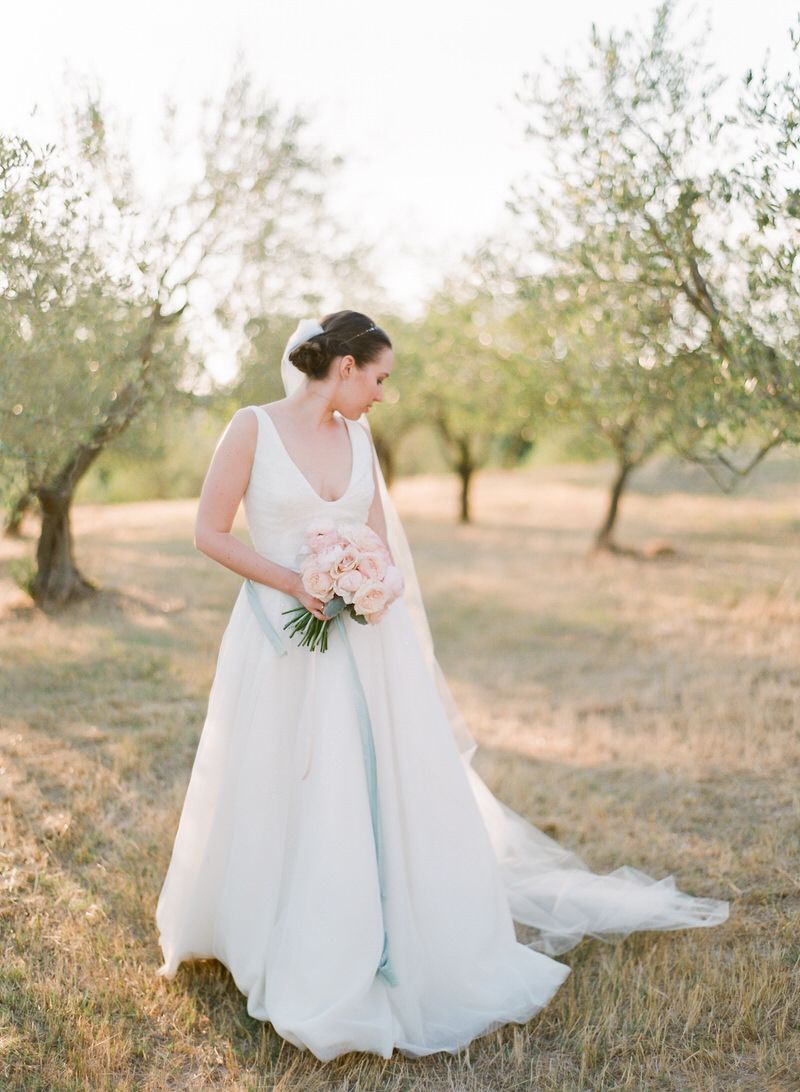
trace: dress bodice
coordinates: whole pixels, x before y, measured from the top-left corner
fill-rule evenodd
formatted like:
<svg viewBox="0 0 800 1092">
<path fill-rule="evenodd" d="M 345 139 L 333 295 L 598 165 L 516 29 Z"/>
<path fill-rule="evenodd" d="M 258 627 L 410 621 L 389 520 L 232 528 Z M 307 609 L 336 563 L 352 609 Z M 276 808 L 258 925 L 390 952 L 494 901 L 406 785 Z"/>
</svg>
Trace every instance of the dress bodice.
<svg viewBox="0 0 800 1092">
<path fill-rule="evenodd" d="M 261 406 L 251 406 L 258 420 L 258 437 L 249 481 L 243 499 L 249 533 L 254 547 L 259 553 L 277 563 L 290 568 L 296 568 L 297 553 L 303 542 L 305 531 L 312 521 L 324 516 L 336 521 L 361 523 L 366 522 L 374 492 L 371 442 L 363 425 L 343 417 L 349 433 L 352 453 L 351 479 L 345 491 L 337 500 L 329 501 L 321 497 L 311 485 L 290 456 L 270 415 Z"/>
</svg>

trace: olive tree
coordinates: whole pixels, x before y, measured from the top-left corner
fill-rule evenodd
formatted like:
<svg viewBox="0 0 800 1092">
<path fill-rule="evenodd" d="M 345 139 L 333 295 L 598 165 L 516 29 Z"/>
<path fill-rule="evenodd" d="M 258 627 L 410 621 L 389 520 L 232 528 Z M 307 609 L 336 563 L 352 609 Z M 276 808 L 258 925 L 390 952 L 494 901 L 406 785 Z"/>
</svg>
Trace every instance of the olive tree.
<svg viewBox="0 0 800 1092">
<path fill-rule="evenodd" d="M 576 265 L 572 272 L 531 278 L 520 287 L 522 317 L 527 319 L 527 346 L 537 366 L 544 390 L 543 411 L 549 428 L 564 427 L 570 434 L 592 437 L 596 450 L 606 450 L 616 463 L 606 510 L 594 540 L 595 549 L 622 551 L 615 534 L 622 496 L 632 474 L 658 451 L 674 441 L 676 429 L 696 431 L 691 417 L 698 389 L 702 392 L 712 366 L 700 350 L 677 352 L 669 340 L 672 332 L 669 299 L 657 290 L 629 295 L 628 290 L 599 285 Z"/>
<path fill-rule="evenodd" d="M 661 384 L 665 400 L 659 413 L 642 417 L 642 429 L 651 423 L 651 449 L 659 432 L 681 455 L 701 461 L 724 486 L 750 469 L 789 434 L 774 409 L 776 393 L 785 387 L 789 352 L 777 321 L 763 323 L 756 285 L 763 248 L 753 245 L 757 223 L 745 216 L 741 170 L 745 145 L 738 119 L 721 111 L 718 93 L 723 81 L 703 62 L 701 40 L 680 41 L 673 25 L 676 5 L 670 0 L 658 6 L 651 34 L 600 32 L 594 26 L 583 66 L 551 67 L 550 76 L 527 76 L 518 98 L 529 116 L 527 131 L 548 163 L 548 176 L 536 186 L 518 185 L 510 205 L 524 227 L 527 249 L 519 254 L 521 290 L 537 272 L 582 283 L 596 308 L 607 298 L 611 327 L 600 332 L 608 342 L 630 341 L 633 361 L 647 345 L 660 363 L 648 376 L 647 387 L 660 376 L 673 376 L 673 384 Z M 638 322 L 638 316 L 649 315 L 655 298 L 662 323 Z M 772 146 L 763 152 L 772 163 L 776 151 Z M 773 377 L 762 385 L 759 368 Z M 771 259 L 774 271 L 781 261 L 777 251 Z"/>
<path fill-rule="evenodd" d="M 460 479 L 459 521 L 471 521 L 470 492 L 474 474 L 494 457 L 508 462 L 509 450 L 524 455 L 533 439 L 538 391 L 530 357 L 523 352 L 510 319 L 511 311 L 506 301 L 490 292 L 474 278 L 448 282 L 429 301 L 425 314 L 407 332 L 407 347 L 404 358 L 413 373 L 413 395 L 422 418 L 430 422 L 438 435 L 447 462 Z"/>
<path fill-rule="evenodd" d="M 136 191 L 135 173 L 125 151 L 115 145 L 101 104 L 93 97 L 75 107 L 61 145 L 36 152 L 21 142 L 7 141 L 5 167 L 0 173 L 3 253 L 0 295 L 3 365 L 0 375 L 0 474 L 8 495 L 36 495 L 43 513 L 32 592 L 40 606 L 58 606 L 93 589 L 75 564 L 70 529 L 70 509 L 78 482 L 102 452 L 146 407 L 194 384 L 203 346 L 191 318 L 199 306 L 232 331 L 245 310 L 279 294 L 285 300 L 300 295 L 325 256 L 320 228 L 326 219 L 323 204 L 324 175 L 333 164 L 316 149 L 302 146 L 303 117 L 282 118 L 276 104 L 257 90 L 247 74 L 235 76 L 218 104 L 206 102 L 200 126 L 194 172 L 153 207 Z M 171 153 L 178 158 L 173 129 Z"/>
</svg>

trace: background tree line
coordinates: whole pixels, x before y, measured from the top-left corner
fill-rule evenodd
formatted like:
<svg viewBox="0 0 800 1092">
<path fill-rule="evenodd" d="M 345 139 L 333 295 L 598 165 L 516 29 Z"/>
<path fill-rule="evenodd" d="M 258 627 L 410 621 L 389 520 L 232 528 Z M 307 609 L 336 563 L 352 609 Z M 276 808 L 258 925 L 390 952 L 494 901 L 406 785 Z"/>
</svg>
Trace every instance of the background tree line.
<svg viewBox="0 0 800 1092">
<path fill-rule="evenodd" d="M 741 81 L 734 110 L 721 105 L 721 81 L 703 62 L 701 41 L 680 38 L 672 0 L 657 7 L 649 34 L 592 32 L 581 66 L 552 67 L 542 78 L 524 77 L 518 96 L 537 161 L 549 164 L 538 185 L 517 185 L 508 199 L 517 226 L 510 238 L 489 239 L 445 280 L 416 320 L 393 314 L 381 299 L 368 254 L 355 250 L 325 210 L 325 181 L 339 161 L 305 141 L 301 116 L 286 117 L 243 76 L 233 79 L 220 104 L 208 106 L 197 140 L 197 173 L 154 208 L 137 193 L 135 173 L 99 101 L 82 99 L 66 123 L 62 144 L 34 150 L 21 136 L 0 136 L 0 490 L 11 531 L 29 506 L 38 506 L 42 525 L 31 592 L 42 606 L 55 606 L 92 589 L 73 559 L 69 508 L 85 475 L 119 479 L 133 463 L 161 496 L 195 492 L 220 429 L 237 406 L 282 397 L 277 361 L 298 313 L 316 313 L 331 296 L 378 314 L 395 341 L 397 364 L 387 394 L 390 407 L 370 420 L 388 479 L 399 466 L 444 465 L 460 479 L 459 519 L 468 521 L 473 477 L 483 466 L 517 466 L 548 433 L 559 431 L 615 462 L 607 509 L 595 545 L 613 550 L 620 502 L 631 475 L 658 451 L 700 464 L 727 490 L 778 445 L 797 443 L 800 400 L 798 134 L 800 130 L 800 76 L 749 71 Z M 237 378 L 221 386 L 204 373 L 205 333 L 191 320 L 200 300 L 219 326 L 238 337 Z M 789 31 L 794 57 L 799 59 L 800 23 Z"/>
</svg>

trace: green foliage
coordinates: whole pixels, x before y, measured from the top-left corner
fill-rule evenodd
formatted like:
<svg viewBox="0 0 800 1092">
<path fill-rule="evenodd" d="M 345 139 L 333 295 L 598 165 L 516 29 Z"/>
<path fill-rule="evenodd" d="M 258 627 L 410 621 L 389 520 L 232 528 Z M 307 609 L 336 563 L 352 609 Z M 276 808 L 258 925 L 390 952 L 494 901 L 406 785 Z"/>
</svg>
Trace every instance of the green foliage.
<svg viewBox="0 0 800 1092">
<path fill-rule="evenodd" d="M 36 152 L 23 139 L 0 137 L 0 359 L 0 479 L 6 504 L 28 492 L 38 497 L 43 513 L 36 598 L 65 602 L 80 584 L 70 552 L 69 509 L 76 486 L 106 448 L 139 419 L 142 427 L 130 433 L 128 449 L 134 456 L 168 412 L 188 397 L 202 370 L 192 315 L 198 297 L 211 305 L 216 322 L 235 334 L 248 310 L 307 289 L 311 268 L 324 261 L 325 251 L 316 234 L 326 223 L 320 184 L 332 164 L 315 149 L 305 150 L 300 137 L 305 120 L 297 114 L 283 121 L 274 103 L 253 88 L 249 75 L 236 74 L 218 106 L 206 102 L 198 139 L 200 174 L 173 189 L 171 201 L 153 209 L 135 191 L 135 173 L 124 149 L 113 145 L 101 103 L 90 96 L 76 106 L 64 124 L 64 142 Z M 58 572 L 59 590 L 49 587 L 50 574 Z M 274 272 L 281 266 L 290 271 L 277 280 Z"/>
<path fill-rule="evenodd" d="M 735 474 L 746 469 L 783 437 L 792 438 L 792 422 L 784 411 L 796 380 L 796 261 L 788 273 L 786 244 L 774 237 L 772 250 L 756 240 L 781 208 L 785 222 L 796 208 L 787 172 L 777 171 L 785 190 L 756 202 L 754 186 L 747 207 L 745 176 L 751 181 L 790 154 L 797 80 L 787 80 L 780 94 L 771 87 L 772 121 L 784 138 L 762 140 L 760 171 L 740 151 L 745 145 L 738 119 L 720 115 L 716 97 L 721 81 L 703 61 L 701 40 L 680 41 L 673 26 L 675 3 L 661 3 L 649 38 L 630 32 L 603 36 L 594 27 L 584 65 L 555 71 L 549 88 L 541 77 L 528 77 L 518 98 L 530 112 L 528 132 L 550 164 L 549 179 L 529 191 L 517 190 L 511 206 L 525 225 L 527 249 L 515 255 L 515 272 L 523 298 L 539 302 L 544 292 L 553 331 L 551 354 L 562 366 L 548 365 L 550 395 L 612 438 L 614 422 L 623 429 L 633 413 L 642 424 L 634 450 L 645 454 L 667 439 L 681 454 Z M 732 455 L 756 437 L 757 457 L 737 466 Z M 794 302 L 788 313 L 776 305 L 791 296 Z M 768 124 L 755 109 L 752 123 Z"/>
<path fill-rule="evenodd" d="M 485 465 L 491 458 L 504 456 L 515 443 L 522 453 L 535 437 L 536 406 L 539 395 L 536 373 L 511 320 L 511 312 L 503 300 L 477 284 L 450 280 L 432 299 L 424 316 L 406 331 L 402 362 L 413 388 L 413 401 L 420 419 L 430 421 L 438 431 L 446 458 L 455 469 L 464 464 L 475 468 Z"/>
<path fill-rule="evenodd" d="M 583 432 L 609 448 L 620 465 L 632 468 L 641 464 L 663 445 L 681 434 L 694 436 L 697 428 L 693 415 L 698 398 L 702 397 L 712 369 L 700 351 L 676 351 L 668 301 L 655 290 L 633 292 L 627 287 L 599 284 L 578 265 L 569 268 L 567 254 L 561 254 L 564 272 L 527 281 L 520 289 L 523 301 L 520 317 L 527 320 L 530 351 L 536 362 L 544 388 L 544 415 L 550 429 L 560 427 Z"/>
<path fill-rule="evenodd" d="M 780 78 L 772 78 L 765 62 L 757 80 L 751 70 L 744 76 L 735 122 L 745 128 L 755 150 L 726 177 L 718 179 L 721 200 L 738 204 L 746 216 L 747 229 L 739 233 L 725 251 L 726 258 L 741 265 L 745 286 L 736 301 L 736 308 L 724 316 L 721 334 L 730 344 L 725 355 L 736 375 L 743 376 L 749 400 L 768 428 L 794 443 L 800 443 L 800 182 L 800 34 L 800 14 L 790 34 L 794 66 Z"/>
<path fill-rule="evenodd" d="M 101 104 L 91 98 L 74 109 L 61 148 L 49 147 L 38 155 L 22 140 L 4 139 L 0 148 L 0 209 L 4 218 L 0 323 L 2 346 L 3 478 L 23 470 L 34 489 L 58 476 L 80 446 L 114 438 L 149 407 L 154 416 L 197 382 L 201 365 L 192 345 L 190 316 L 195 284 L 220 297 L 214 314 L 222 325 L 234 326 L 246 301 L 262 299 L 278 253 L 300 266 L 320 250 L 309 234 L 323 223 L 318 182 L 328 164 L 314 152 L 304 152 L 299 137 L 305 120 L 297 115 L 282 122 L 274 105 L 254 90 L 249 77 L 238 75 L 230 84 L 216 113 L 208 103 L 200 135 L 201 176 L 188 184 L 170 206 L 150 211 L 134 190 L 134 170 L 123 151 L 112 146 Z M 301 277 L 286 277 L 283 290 L 299 291 Z M 118 412 L 124 394 L 127 412 Z"/>
<path fill-rule="evenodd" d="M 76 496 L 77 502 L 110 503 L 156 499 L 194 498 L 198 495 L 214 449 L 227 420 L 222 406 L 212 399 L 190 407 L 170 401 L 168 410 L 136 420 L 121 441 L 107 448 L 80 483 Z"/>
<path fill-rule="evenodd" d="M 395 370 L 370 421 L 386 471 L 430 466 L 432 436 L 468 491 L 469 475 L 485 464 L 519 465 L 543 433 L 571 437 L 570 453 L 613 452 L 619 465 L 638 466 L 663 446 L 704 464 L 726 486 L 781 440 L 800 441 L 800 190 L 797 186 L 800 92 L 796 69 L 780 76 L 746 73 L 737 110 L 729 117 L 718 108 L 719 78 L 703 60 L 702 35 L 688 41 L 673 0 L 659 4 L 649 33 L 592 31 L 584 60 L 526 78 L 518 96 L 549 175 L 536 187 L 518 187 L 511 203 L 521 227 L 509 257 L 479 251 L 468 268 L 448 279 L 416 322 L 376 309 L 395 344 Z M 195 175 L 169 187 L 175 197 L 149 208 L 137 191 L 134 166 L 114 142 L 108 112 L 91 96 L 71 106 L 61 145 L 35 150 L 21 138 L 0 137 L 0 501 L 8 505 L 28 490 L 70 490 L 85 476 L 81 497 L 179 496 L 197 492 L 215 438 L 236 407 L 282 398 L 279 356 L 299 313 L 318 313 L 336 283 L 348 301 L 376 296 L 367 254 L 341 248 L 324 211 L 325 180 L 338 161 L 303 143 L 304 117 L 281 118 L 278 108 L 237 71 L 218 104 L 206 103 L 198 137 Z M 192 320 L 200 296 L 220 326 L 240 339 L 238 378 L 200 401 L 195 396 L 209 331 Z M 168 117 L 164 162 L 176 161 L 177 117 Z M 800 21 L 791 37 L 797 57 Z"/>
<path fill-rule="evenodd" d="M 50 146 L 40 158 L 27 146 L 2 177 L 4 223 L 2 265 L 6 273 L 0 298 L 0 333 L 3 367 L 0 376 L 0 412 L 3 416 L 0 474 L 9 497 L 22 490 L 53 490 L 68 497 L 99 451 L 150 405 L 161 405 L 187 373 L 191 357 L 185 340 L 150 296 L 147 285 L 133 268 L 135 251 L 124 264 L 118 243 L 131 212 L 124 196 L 125 164 L 109 150 L 97 106 L 91 102 L 82 114 L 75 114 L 75 147 L 58 151 Z M 101 194 L 103 184 L 119 196 L 109 204 Z M 2 140 L 4 159 L 20 142 Z"/>
<path fill-rule="evenodd" d="M 287 340 L 297 324 L 297 319 L 280 313 L 261 315 L 249 321 L 246 328 L 247 344 L 241 357 L 237 378 L 226 390 L 219 393 L 218 399 L 226 404 L 228 417 L 242 405 L 264 404 L 279 400 L 285 396 L 280 370 L 281 357 Z"/>
</svg>

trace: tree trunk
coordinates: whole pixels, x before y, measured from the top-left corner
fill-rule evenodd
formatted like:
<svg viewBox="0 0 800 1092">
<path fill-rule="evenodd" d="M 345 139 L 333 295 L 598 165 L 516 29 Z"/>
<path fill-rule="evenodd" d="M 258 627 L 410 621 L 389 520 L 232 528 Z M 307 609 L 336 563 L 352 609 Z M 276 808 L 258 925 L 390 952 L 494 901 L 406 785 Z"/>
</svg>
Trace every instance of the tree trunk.
<svg viewBox="0 0 800 1092">
<path fill-rule="evenodd" d="M 60 607 L 73 600 L 85 597 L 95 590 L 94 586 L 82 576 L 75 563 L 70 522 L 70 511 L 73 494 L 56 492 L 42 487 L 37 493 L 41 509 L 41 531 L 37 549 L 37 570 L 31 591 L 36 604 L 44 609 Z"/>
<path fill-rule="evenodd" d="M 479 465 L 483 465 L 482 459 L 474 457 L 470 444 L 470 437 L 453 434 L 444 415 L 440 412 L 433 420 L 445 444 L 446 457 L 460 478 L 459 522 L 464 523 L 471 523 L 470 502 L 470 489 L 472 476 Z"/>
<path fill-rule="evenodd" d="M 459 520 L 462 524 L 471 522 L 470 501 L 470 491 L 471 481 L 475 468 L 474 464 L 467 458 L 462 458 L 457 465 L 457 471 L 460 481 L 460 513 Z"/>
<path fill-rule="evenodd" d="M 31 593 L 37 605 L 44 609 L 58 608 L 75 599 L 83 598 L 96 590 L 95 586 L 81 574 L 75 563 L 71 530 L 71 506 L 78 483 L 102 452 L 104 446 L 97 441 L 76 448 L 57 474 L 53 476 L 48 484 L 39 487 L 36 491 L 41 510 L 41 526 L 37 552 L 37 571 L 32 584 Z"/>
<path fill-rule="evenodd" d="M 619 512 L 620 500 L 629 476 L 636 464 L 623 458 L 617 462 L 617 473 L 612 484 L 606 516 L 596 536 L 594 546 L 595 550 L 604 550 L 618 552 L 621 548 L 616 544 L 613 534 Z"/>
</svg>

